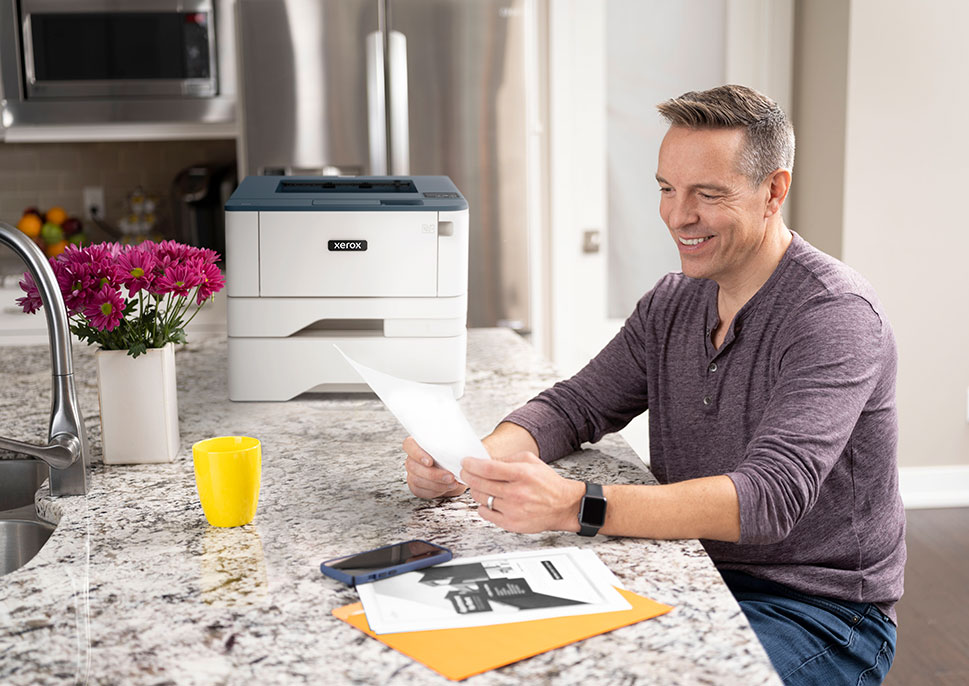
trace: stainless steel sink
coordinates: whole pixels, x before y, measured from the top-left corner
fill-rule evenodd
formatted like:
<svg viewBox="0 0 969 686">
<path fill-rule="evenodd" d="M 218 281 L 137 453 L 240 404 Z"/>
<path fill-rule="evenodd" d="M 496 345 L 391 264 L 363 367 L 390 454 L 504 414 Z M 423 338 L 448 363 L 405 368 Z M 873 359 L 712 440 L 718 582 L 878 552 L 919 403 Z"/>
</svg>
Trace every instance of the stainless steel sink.
<svg viewBox="0 0 969 686">
<path fill-rule="evenodd" d="M 55 527 L 37 516 L 34 504 L 35 493 L 48 477 L 48 465 L 36 460 L 0 460 L 0 554 L 0 575 L 5 575 L 23 566 L 35 556 L 48 540 Z"/>
<path fill-rule="evenodd" d="M 13 459 L 11 460 L 0 460 L 0 511 L 10 510 L 28 505 L 33 505 L 36 492 L 47 478 L 48 474 L 48 469 L 47 465 L 37 460 L 27 460 Z"/>
<path fill-rule="evenodd" d="M 40 550 L 47 541 L 55 527 L 47 522 L 36 520 L 0 520 L 0 550 L 2 554 L 0 561 L 0 575 L 5 575 L 27 564 Z"/>
</svg>

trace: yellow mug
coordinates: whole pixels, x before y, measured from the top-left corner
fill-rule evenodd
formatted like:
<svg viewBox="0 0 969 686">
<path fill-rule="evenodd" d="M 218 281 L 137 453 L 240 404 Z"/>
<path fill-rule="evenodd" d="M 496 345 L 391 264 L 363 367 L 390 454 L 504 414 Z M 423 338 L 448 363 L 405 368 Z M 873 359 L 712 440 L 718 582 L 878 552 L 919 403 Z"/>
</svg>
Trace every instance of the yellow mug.
<svg viewBox="0 0 969 686">
<path fill-rule="evenodd" d="M 195 443 L 192 448 L 197 488 L 202 507 L 209 525 L 219 527 L 232 527 L 244 525 L 252 521 L 256 512 L 260 487 L 261 463 L 261 444 L 257 439 L 243 436 L 227 436 L 207 439 Z"/>
</svg>

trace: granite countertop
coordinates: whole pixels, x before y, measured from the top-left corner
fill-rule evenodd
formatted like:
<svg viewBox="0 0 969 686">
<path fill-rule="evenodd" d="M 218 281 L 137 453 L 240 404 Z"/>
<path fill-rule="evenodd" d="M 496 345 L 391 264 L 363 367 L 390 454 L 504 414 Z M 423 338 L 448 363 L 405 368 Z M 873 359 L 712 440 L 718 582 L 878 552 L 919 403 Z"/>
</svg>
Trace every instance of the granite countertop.
<svg viewBox="0 0 969 686">
<path fill-rule="evenodd" d="M 10 686 L 44 684 L 177 684 L 448 683 L 446 679 L 331 616 L 331 609 L 357 600 L 355 591 L 319 574 L 319 561 L 405 539 L 425 538 L 452 548 L 456 557 L 556 546 L 591 547 L 628 589 L 675 607 L 669 614 L 537 656 L 467 680 L 475 684 L 551 683 L 766 684 L 780 683 L 754 633 L 697 540 L 668 542 L 602 537 L 584 540 L 572 534 L 517 535 L 500 530 L 476 516 L 476 504 L 465 496 L 441 503 L 413 498 L 405 485 L 401 443 L 407 434 L 375 396 L 305 395 L 287 403 L 233 403 L 227 400 L 226 339 L 212 338 L 184 345 L 176 355 L 182 449 L 173 464 L 111 467 L 100 463 L 100 437 L 93 349 L 75 345 L 75 377 L 94 455 L 88 495 L 51 499 L 42 488 L 37 500 L 41 515 L 59 524 L 45 547 L 27 566 L 0 578 L 0 683 Z M 469 336 L 467 390 L 460 403 L 475 429 L 484 434 L 502 417 L 555 379 L 554 371 L 527 344 L 508 330 L 473 330 Z M 199 439 L 226 434 L 253 435 L 263 442 L 263 473 L 259 510 L 253 523 L 233 530 L 208 527 L 196 496 L 190 445 Z M 44 347 L 0 348 L 0 435 L 40 442 L 49 414 L 50 359 Z M 554 464 L 566 475 L 606 482 L 653 483 L 653 478 L 621 437 L 615 436 Z"/>
</svg>

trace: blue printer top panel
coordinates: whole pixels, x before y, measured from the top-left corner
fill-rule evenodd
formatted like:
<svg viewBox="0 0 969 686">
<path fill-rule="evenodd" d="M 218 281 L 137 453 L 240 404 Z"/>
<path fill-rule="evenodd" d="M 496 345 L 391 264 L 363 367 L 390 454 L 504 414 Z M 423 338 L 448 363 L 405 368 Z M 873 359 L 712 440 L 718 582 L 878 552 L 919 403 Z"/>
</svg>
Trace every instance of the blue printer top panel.
<svg viewBox="0 0 969 686">
<path fill-rule="evenodd" d="M 466 200 L 447 176 L 365 177 L 304 176 L 247 176 L 226 202 L 225 211 L 459 211 L 469 208 Z"/>
</svg>

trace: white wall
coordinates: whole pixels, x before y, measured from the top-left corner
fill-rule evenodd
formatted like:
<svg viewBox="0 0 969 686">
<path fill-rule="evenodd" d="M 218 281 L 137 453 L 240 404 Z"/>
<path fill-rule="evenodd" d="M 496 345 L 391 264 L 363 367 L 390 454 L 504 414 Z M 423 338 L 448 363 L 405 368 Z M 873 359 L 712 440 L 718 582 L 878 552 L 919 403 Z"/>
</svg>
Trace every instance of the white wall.
<svg viewBox="0 0 969 686">
<path fill-rule="evenodd" d="M 845 165 L 844 170 L 843 259 L 864 274 L 877 289 L 893 324 L 899 347 L 898 403 L 900 418 L 899 462 L 904 467 L 969 465 L 969 425 L 967 421 L 967 389 L 969 385 L 969 223 L 964 208 L 969 192 L 969 129 L 966 114 L 969 109 L 969 48 L 964 36 L 969 22 L 969 4 L 961 0 L 937 0 L 928 3 L 915 0 L 852 0 L 849 26 Z"/>
<path fill-rule="evenodd" d="M 845 131 L 847 111 L 847 82 L 850 3 L 843 0 L 802 0 L 797 3 L 795 22 L 794 103 L 790 113 L 797 137 L 793 186 L 786 203 L 789 226 L 819 249 L 837 258 L 842 258 L 844 198 Z"/>
<path fill-rule="evenodd" d="M 639 300 L 663 275 L 680 269 L 679 252 L 658 212 L 659 194 L 654 177 L 660 144 L 669 126 L 657 112 L 657 104 L 688 91 L 699 91 L 725 83 L 727 16 L 725 0 L 606 0 L 606 115 L 608 236 L 607 245 L 607 317 L 624 321 Z"/>
</svg>

